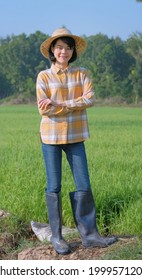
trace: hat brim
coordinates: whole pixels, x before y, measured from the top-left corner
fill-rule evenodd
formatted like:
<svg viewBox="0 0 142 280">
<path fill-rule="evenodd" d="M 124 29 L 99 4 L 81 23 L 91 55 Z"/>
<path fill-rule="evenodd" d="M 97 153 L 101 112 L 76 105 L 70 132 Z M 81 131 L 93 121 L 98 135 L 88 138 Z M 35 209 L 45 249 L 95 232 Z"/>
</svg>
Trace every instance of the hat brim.
<svg viewBox="0 0 142 280">
<path fill-rule="evenodd" d="M 75 40 L 75 44 L 77 55 L 78 56 L 80 56 L 85 50 L 87 46 L 87 42 L 82 38 L 78 36 L 74 35 L 65 34 L 63 35 L 59 35 L 52 37 L 51 37 L 47 39 L 41 44 L 40 49 L 41 52 L 44 57 L 49 58 L 49 49 L 51 45 L 51 44 L 55 39 L 63 37 L 70 37 L 74 39 Z"/>
</svg>

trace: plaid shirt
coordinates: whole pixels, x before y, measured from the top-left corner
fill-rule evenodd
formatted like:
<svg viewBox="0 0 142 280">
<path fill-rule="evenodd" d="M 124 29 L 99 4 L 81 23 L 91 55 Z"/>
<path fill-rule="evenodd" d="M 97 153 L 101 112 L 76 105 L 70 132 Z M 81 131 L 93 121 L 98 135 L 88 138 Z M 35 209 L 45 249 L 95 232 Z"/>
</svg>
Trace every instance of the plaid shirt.
<svg viewBox="0 0 142 280">
<path fill-rule="evenodd" d="M 61 70 L 52 64 L 51 68 L 46 70 L 42 71 L 38 74 L 36 86 L 37 94 L 37 101 L 42 99 L 49 98 L 56 102 L 61 102 L 65 106 L 57 106 L 49 105 L 48 109 L 44 110 L 38 108 L 40 113 L 42 117 L 40 126 L 41 142 L 48 144 L 65 144 L 79 142 L 83 141 L 89 137 L 88 121 L 87 120 L 86 108 L 93 106 L 94 102 L 94 95 L 92 89 L 92 84 L 89 78 L 88 78 L 86 69 L 79 67 L 74 67 L 68 66 L 65 70 Z"/>
</svg>

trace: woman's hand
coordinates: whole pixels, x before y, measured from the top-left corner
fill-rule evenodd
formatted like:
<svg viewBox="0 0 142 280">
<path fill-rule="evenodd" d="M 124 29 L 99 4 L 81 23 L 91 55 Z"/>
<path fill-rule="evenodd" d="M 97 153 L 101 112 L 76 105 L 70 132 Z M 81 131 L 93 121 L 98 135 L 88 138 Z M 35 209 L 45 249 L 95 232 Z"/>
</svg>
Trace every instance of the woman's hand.
<svg viewBox="0 0 142 280">
<path fill-rule="evenodd" d="M 42 110 L 43 110 L 47 109 L 50 104 L 51 104 L 51 100 L 48 98 L 44 99 L 41 99 L 38 103 L 38 107 Z"/>
<path fill-rule="evenodd" d="M 53 105 L 55 107 L 60 106 L 65 107 L 66 105 L 60 102 L 61 103 L 57 102 L 56 102 L 48 98 L 44 99 L 41 99 L 38 103 L 38 105 L 39 109 L 44 110 L 48 109 L 49 105 Z"/>
</svg>

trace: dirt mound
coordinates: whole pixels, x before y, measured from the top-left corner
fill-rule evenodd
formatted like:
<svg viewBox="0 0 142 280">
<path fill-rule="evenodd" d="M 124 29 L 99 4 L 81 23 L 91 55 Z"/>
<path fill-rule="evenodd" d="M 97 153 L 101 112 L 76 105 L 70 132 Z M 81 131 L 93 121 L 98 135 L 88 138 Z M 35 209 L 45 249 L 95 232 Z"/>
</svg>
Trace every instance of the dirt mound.
<svg viewBox="0 0 142 280">
<path fill-rule="evenodd" d="M 37 240 L 36 236 L 31 236 L 23 242 L 23 238 L 22 240 L 15 238 L 10 234 L 5 233 L 0 235 L 0 260 L 59 260 L 84 260 L 117 259 L 127 259 L 142 260 L 142 241 L 141 237 L 119 237 L 118 241 L 110 246 L 105 248 L 83 248 L 80 237 L 75 237 L 72 239 L 66 239 L 70 245 L 71 249 L 71 253 L 67 255 L 61 255 L 57 254 L 53 248 L 52 244 L 47 242 L 41 242 Z"/>
<path fill-rule="evenodd" d="M 56 253 L 51 244 L 46 244 L 39 246 L 35 248 L 29 248 L 24 250 L 18 254 L 18 260 L 79 260 L 86 260 L 99 259 L 107 250 L 107 248 L 89 248 L 85 249 L 82 245 L 80 239 L 78 239 L 71 242 L 69 242 L 71 249 L 72 252 L 70 254 L 66 255 L 60 255 Z"/>
</svg>

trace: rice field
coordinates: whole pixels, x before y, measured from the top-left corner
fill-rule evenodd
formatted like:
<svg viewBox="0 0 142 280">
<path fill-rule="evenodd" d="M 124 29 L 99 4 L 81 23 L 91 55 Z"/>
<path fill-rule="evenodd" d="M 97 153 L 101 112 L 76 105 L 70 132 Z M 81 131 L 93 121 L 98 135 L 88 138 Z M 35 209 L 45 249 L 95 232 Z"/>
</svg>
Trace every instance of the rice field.
<svg viewBox="0 0 142 280">
<path fill-rule="evenodd" d="M 120 234 L 129 235 L 127 234 L 142 235 L 142 108 L 118 107 L 94 107 L 88 110 L 88 116 L 90 131 L 90 139 L 85 142 L 91 183 L 96 205 L 98 226 L 101 233 Z M 30 223 L 31 220 L 42 222 L 47 222 L 47 213 L 45 199 L 45 194 L 46 178 L 44 164 L 42 156 L 39 131 L 40 117 L 36 106 L 28 105 L 13 105 L 9 106 L 0 106 L 0 157 L 1 161 L 0 172 L 0 208 L 10 213 L 9 223 L 11 227 L 17 227 L 19 223 Z M 70 169 L 66 160 L 65 156 L 63 156 L 63 170 L 62 187 L 63 209 L 63 223 L 67 226 L 74 227 L 74 223 L 69 198 L 69 192 L 75 190 L 75 187 Z"/>
</svg>

